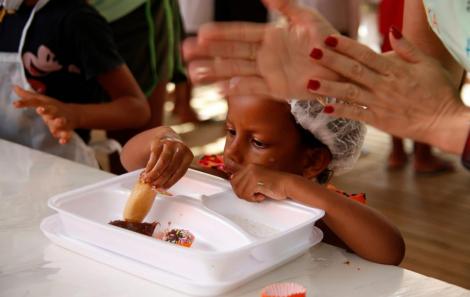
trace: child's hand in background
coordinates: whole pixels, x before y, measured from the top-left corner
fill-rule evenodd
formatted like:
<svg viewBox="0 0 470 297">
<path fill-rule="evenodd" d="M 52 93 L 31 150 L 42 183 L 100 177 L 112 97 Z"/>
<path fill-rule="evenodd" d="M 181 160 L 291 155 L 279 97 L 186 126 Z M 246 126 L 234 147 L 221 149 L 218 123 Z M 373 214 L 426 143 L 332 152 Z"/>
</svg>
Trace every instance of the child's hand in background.
<svg viewBox="0 0 470 297">
<path fill-rule="evenodd" d="M 13 103 L 16 108 L 36 108 L 36 113 L 41 116 L 43 120 L 48 127 L 52 135 L 59 140 L 59 143 L 66 144 L 70 139 L 75 128 L 77 128 L 79 120 L 77 115 L 73 110 L 70 105 L 47 96 L 25 90 L 18 86 L 15 86 L 14 91 L 21 98 Z"/>
<path fill-rule="evenodd" d="M 177 134 L 171 130 L 163 136 L 160 135 L 156 136 L 152 141 L 150 145 L 150 157 L 147 163 L 143 176 L 144 181 L 157 188 L 169 189 L 173 185 L 185 174 L 191 163 L 194 157 L 190 149 L 182 141 Z"/>
<path fill-rule="evenodd" d="M 231 176 L 230 181 L 234 191 L 237 195 L 239 197 L 245 200 L 253 202 L 260 202 L 268 198 L 279 200 L 287 199 L 286 184 L 289 179 L 292 175 L 288 173 L 277 171 L 253 164 L 249 164 L 241 169 Z"/>
</svg>

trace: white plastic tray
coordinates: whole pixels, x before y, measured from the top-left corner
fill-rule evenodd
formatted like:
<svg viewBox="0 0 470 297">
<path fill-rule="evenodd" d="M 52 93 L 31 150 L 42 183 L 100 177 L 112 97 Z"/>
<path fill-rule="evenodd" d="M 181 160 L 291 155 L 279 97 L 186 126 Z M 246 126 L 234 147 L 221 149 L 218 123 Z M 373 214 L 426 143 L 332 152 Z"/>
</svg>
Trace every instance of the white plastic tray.
<svg viewBox="0 0 470 297">
<path fill-rule="evenodd" d="M 271 271 L 301 255 L 314 245 L 321 241 L 323 235 L 320 229 L 314 227 L 309 242 L 303 246 L 292 249 L 283 257 L 271 262 L 258 262 L 254 263 L 249 272 L 242 276 L 223 281 L 215 281 L 205 282 L 197 281 L 179 276 L 106 250 L 90 244 L 69 237 L 65 232 L 58 214 L 45 218 L 42 222 L 40 227 L 43 233 L 54 243 L 65 248 L 117 269 L 169 288 L 179 291 L 186 294 L 197 296 L 219 296 L 244 284 L 267 272 Z"/>
<path fill-rule="evenodd" d="M 134 172 L 86 187 L 52 197 L 49 201 L 49 206 L 57 211 L 67 237 L 74 238 L 154 267 L 180 277 L 203 283 L 225 282 L 252 274 L 255 268 L 260 265 L 268 267 L 275 265 L 279 260 L 295 256 L 292 251 L 305 250 L 318 242 L 318 233 L 313 231 L 313 224 L 324 215 L 324 211 L 308 207 L 289 201 L 266 201 L 262 203 L 250 203 L 237 198 L 230 189 L 229 183 L 222 179 L 196 171 L 190 170 L 169 192 L 174 193 L 174 197 L 158 197 L 145 221 L 159 221 L 165 228 L 170 221 L 172 227 L 190 230 L 195 236 L 196 240 L 191 248 L 182 247 L 110 225 L 109 221 L 122 218 L 122 212 L 130 191 L 140 172 Z"/>
</svg>

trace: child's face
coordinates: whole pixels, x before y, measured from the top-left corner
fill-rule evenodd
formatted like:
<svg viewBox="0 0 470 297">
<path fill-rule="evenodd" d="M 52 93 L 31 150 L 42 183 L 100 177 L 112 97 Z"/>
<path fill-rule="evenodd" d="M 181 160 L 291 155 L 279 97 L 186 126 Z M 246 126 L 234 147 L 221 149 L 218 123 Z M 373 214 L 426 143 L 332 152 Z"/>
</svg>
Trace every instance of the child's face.
<svg viewBox="0 0 470 297">
<path fill-rule="evenodd" d="M 226 123 L 227 132 L 224 153 L 224 161 L 227 171 L 231 174 L 236 172 L 243 166 L 250 164 L 255 164 L 276 170 L 305 176 L 306 168 L 312 165 L 311 158 L 311 152 L 302 144 L 301 135 L 290 112 L 288 104 L 264 98 L 248 96 L 232 97 L 228 99 L 228 111 Z M 313 176 L 324 170 L 330 161 L 325 159 L 322 164 L 314 164 L 317 168 Z"/>
</svg>

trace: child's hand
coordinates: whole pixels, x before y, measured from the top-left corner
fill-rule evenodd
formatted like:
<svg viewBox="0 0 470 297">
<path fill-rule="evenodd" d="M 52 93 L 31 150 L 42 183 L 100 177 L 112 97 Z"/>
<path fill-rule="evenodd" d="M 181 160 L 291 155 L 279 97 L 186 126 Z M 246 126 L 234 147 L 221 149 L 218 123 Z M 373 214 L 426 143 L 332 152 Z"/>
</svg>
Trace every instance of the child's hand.
<svg viewBox="0 0 470 297">
<path fill-rule="evenodd" d="M 174 136 L 168 135 L 169 136 L 158 137 L 154 138 L 150 146 L 150 157 L 145 169 L 143 176 L 144 181 L 150 184 L 156 188 L 168 189 L 178 181 L 186 172 L 194 157 L 191 151 L 175 134 Z"/>
<path fill-rule="evenodd" d="M 268 169 L 259 165 L 249 164 L 231 176 L 230 181 L 234 191 L 237 195 L 239 197 L 245 200 L 253 202 L 260 202 L 268 198 L 279 200 L 287 199 L 286 184 L 291 175 L 287 173 Z"/>
<path fill-rule="evenodd" d="M 55 138 L 59 139 L 59 143 L 66 144 L 70 139 L 74 130 L 78 125 L 78 117 L 69 105 L 47 96 L 25 90 L 18 86 L 14 86 L 15 93 L 21 98 L 12 104 L 17 108 L 36 108 L 36 113 L 41 116 L 43 120 L 48 127 L 51 133 Z"/>
</svg>

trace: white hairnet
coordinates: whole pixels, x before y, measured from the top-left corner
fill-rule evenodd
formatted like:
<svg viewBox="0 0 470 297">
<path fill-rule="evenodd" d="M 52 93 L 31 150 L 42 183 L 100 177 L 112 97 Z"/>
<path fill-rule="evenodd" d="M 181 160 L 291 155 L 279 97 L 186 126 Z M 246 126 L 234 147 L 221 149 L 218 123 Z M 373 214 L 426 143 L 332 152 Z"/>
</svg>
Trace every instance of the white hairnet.
<svg viewBox="0 0 470 297">
<path fill-rule="evenodd" d="M 291 106 L 291 112 L 294 116 L 297 122 L 305 129 L 311 132 L 317 139 L 328 147 L 332 155 L 332 161 L 329 165 L 328 168 L 334 171 L 335 175 L 343 173 L 351 169 L 359 157 L 364 140 L 366 129 L 365 125 L 360 122 L 342 118 L 336 118 L 323 113 L 323 105 L 316 101 L 298 100 L 294 99 L 289 102 Z M 336 100 L 334 99 L 328 99 L 333 104 Z"/>
</svg>

